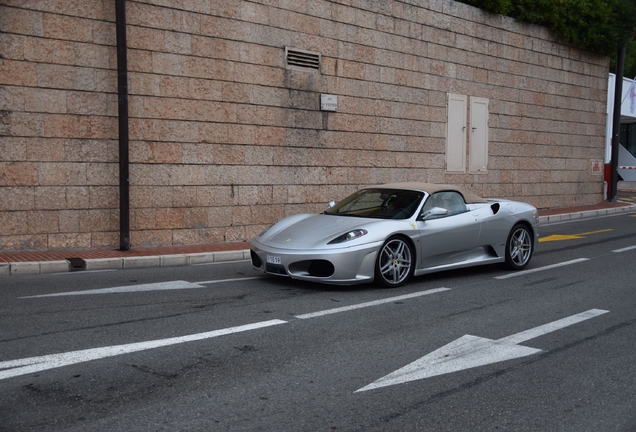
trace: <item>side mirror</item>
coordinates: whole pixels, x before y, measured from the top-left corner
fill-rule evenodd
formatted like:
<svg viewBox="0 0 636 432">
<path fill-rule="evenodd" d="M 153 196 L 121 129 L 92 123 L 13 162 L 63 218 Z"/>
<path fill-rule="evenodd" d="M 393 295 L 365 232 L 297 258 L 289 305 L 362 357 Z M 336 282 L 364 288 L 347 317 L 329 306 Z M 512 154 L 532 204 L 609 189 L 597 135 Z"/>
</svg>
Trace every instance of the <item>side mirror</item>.
<svg viewBox="0 0 636 432">
<path fill-rule="evenodd" d="M 328 208 L 331 208 L 335 206 L 336 202 L 334 201 L 330 201 L 328 204 Z"/>
<path fill-rule="evenodd" d="M 432 219 L 438 217 L 447 215 L 448 211 L 448 210 L 445 209 L 440 207 L 433 207 L 433 208 L 426 212 L 421 216 L 422 220 Z"/>
</svg>

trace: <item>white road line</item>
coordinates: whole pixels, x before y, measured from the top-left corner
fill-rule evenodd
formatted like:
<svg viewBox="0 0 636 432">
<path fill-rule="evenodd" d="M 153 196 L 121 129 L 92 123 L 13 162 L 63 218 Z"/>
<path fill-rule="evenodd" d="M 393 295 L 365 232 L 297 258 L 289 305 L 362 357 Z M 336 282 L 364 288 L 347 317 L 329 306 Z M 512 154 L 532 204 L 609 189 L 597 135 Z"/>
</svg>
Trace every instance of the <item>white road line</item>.
<svg viewBox="0 0 636 432">
<path fill-rule="evenodd" d="M 564 262 L 555 264 L 543 267 L 522 271 L 517 272 L 495 277 L 495 279 L 506 279 L 519 276 L 551 269 L 565 266 L 582 262 L 588 261 L 590 258 L 582 258 Z"/>
<path fill-rule="evenodd" d="M 9 361 L 0 362 L 0 380 L 18 376 L 88 361 L 146 350 L 194 341 L 206 339 L 278 325 L 288 323 L 285 321 L 276 319 L 267 321 L 201 333 L 165 339 L 83 350 Z"/>
<path fill-rule="evenodd" d="M 48 297 L 67 296 L 88 295 L 137 292 L 151 291 L 170 290 L 205 288 L 205 287 L 199 284 L 180 280 L 178 281 L 170 281 L 158 283 L 144 284 L 124 286 L 106 288 L 98 289 L 77 291 L 57 293 L 24 297 L 19 298 L 33 298 Z"/>
<path fill-rule="evenodd" d="M 236 263 L 249 262 L 252 260 L 248 259 L 241 259 L 239 260 L 223 261 L 207 262 L 192 264 L 192 266 L 205 266 L 216 265 L 227 264 Z"/>
<path fill-rule="evenodd" d="M 22 299 L 48 297 L 69 296 L 89 295 L 138 292 L 189 289 L 195 289 L 206 288 L 203 285 L 228 282 L 252 280 L 262 278 L 262 275 L 257 277 L 235 278 L 231 279 L 215 280 L 190 283 L 186 281 L 170 281 L 157 283 L 133 285 L 88 290 L 65 292 L 41 295 L 21 297 Z"/>
<path fill-rule="evenodd" d="M 116 269 L 102 269 L 100 270 L 93 270 L 71 271 L 67 271 L 55 273 L 48 273 L 47 275 L 53 276 L 62 275 L 67 275 L 71 276 L 76 275 L 83 275 L 102 272 L 111 272 L 120 271 Z"/>
<path fill-rule="evenodd" d="M 619 249 L 615 250 L 614 250 L 611 252 L 618 253 L 619 253 L 631 250 L 636 249 L 636 245 L 634 246 L 632 246 Z"/>
<path fill-rule="evenodd" d="M 0 380 L 46 370 L 99 359 L 183 343 L 217 337 L 234 333 L 243 332 L 286 323 L 289 321 L 275 319 L 273 320 L 190 335 L 165 339 L 81 350 L 63 353 L 0 362 Z M 313 313 L 295 316 L 298 319 L 306 319 L 373 306 L 409 299 L 450 290 L 449 288 L 439 288 L 365 303 Z M 245 280 L 254 278 L 243 278 L 241 279 L 230 279 L 225 281 Z M 214 283 L 223 281 L 208 281 Z M 198 282 L 202 284 L 207 282 Z"/>
<path fill-rule="evenodd" d="M 499 339 L 498 342 L 502 342 L 515 344 L 519 344 L 535 338 L 584 321 L 609 312 L 608 310 L 591 309 L 591 310 L 568 317 L 540 326 L 524 331 Z"/>
<path fill-rule="evenodd" d="M 607 313 L 606 310 L 593 309 L 584 312 L 508 336 L 498 340 L 469 335 L 465 335 L 448 344 L 356 391 L 359 392 L 432 377 L 459 371 L 537 354 L 543 350 L 516 344 L 518 344 L 561 329 Z"/>
<path fill-rule="evenodd" d="M 409 299 L 450 290 L 450 288 L 438 288 L 425 291 L 399 296 L 354 305 L 336 308 L 317 312 L 294 316 L 298 319 L 308 319 L 347 311 L 379 305 L 387 303 Z"/>
<path fill-rule="evenodd" d="M 263 279 L 265 277 L 263 276 L 256 276 L 254 277 L 236 278 L 217 280 L 211 280 L 207 281 L 195 282 L 197 284 L 210 284 L 221 283 L 238 281 L 242 281 L 259 279 Z"/>
</svg>

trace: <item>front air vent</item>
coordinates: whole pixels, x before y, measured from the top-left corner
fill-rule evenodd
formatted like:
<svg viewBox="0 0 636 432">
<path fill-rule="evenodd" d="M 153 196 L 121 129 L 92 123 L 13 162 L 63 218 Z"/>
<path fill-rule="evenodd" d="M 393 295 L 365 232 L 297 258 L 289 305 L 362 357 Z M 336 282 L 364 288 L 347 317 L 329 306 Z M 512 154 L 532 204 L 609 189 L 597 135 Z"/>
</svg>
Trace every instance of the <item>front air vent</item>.
<svg viewBox="0 0 636 432">
<path fill-rule="evenodd" d="M 288 68 L 319 71 L 321 66 L 321 55 L 322 54 L 288 47 L 285 47 L 285 60 Z"/>
<path fill-rule="evenodd" d="M 252 250 L 250 250 L 251 259 L 252 261 L 252 265 L 257 268 L 261 268 L 263 264 L 263 263 L 259 256 Z"/>
</svg>

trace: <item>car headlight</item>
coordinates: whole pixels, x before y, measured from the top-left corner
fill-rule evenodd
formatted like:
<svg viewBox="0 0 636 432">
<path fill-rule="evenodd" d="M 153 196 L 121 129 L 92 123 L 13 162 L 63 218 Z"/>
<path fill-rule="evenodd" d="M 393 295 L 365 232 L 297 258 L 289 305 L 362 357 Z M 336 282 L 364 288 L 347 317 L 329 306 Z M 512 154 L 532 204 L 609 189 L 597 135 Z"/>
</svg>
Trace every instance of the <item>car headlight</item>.
<svg viewBox="0 0 636 432">
<path fill-rule="evenodd" d="M 368 233 L 366 230 L 362 229 L 356 229 L 348 232 L 337 237 L 329 242 L 327 243 L 330 244 L 334 244 L 341 243 L 356 239 L 361 237 L 367 234 Z"/>
</svg>

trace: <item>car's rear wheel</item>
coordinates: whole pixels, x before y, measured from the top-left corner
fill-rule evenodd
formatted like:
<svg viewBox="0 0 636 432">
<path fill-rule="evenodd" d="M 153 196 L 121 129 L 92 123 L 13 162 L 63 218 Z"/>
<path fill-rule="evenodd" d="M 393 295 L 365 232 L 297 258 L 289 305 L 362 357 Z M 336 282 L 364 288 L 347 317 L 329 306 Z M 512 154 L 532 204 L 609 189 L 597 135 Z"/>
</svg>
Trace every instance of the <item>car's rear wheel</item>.
<svg viewBox="0 0 636 432">
<path fill-rule="evenodd" d="M 526 225 L 518 224 L 513 227 L 508 236 L 506 247 L 506 265 L 513 270 L 520 270 L 526 267 L 530 260 L 533 252 L 533 237 L 529 228 Z"/>
<path fill-rule="evenodd" d="M 376 261 L 375 272 L 375 281 L 379 284 L 386 287 L 397 287 L 402 285 L 412 276 L 414 269 L 414 254 L 413 249 L 409 241 L 399 236 L 395 236 L 388 239 L 383 245 L 380 250 Z"/>
</svg>

